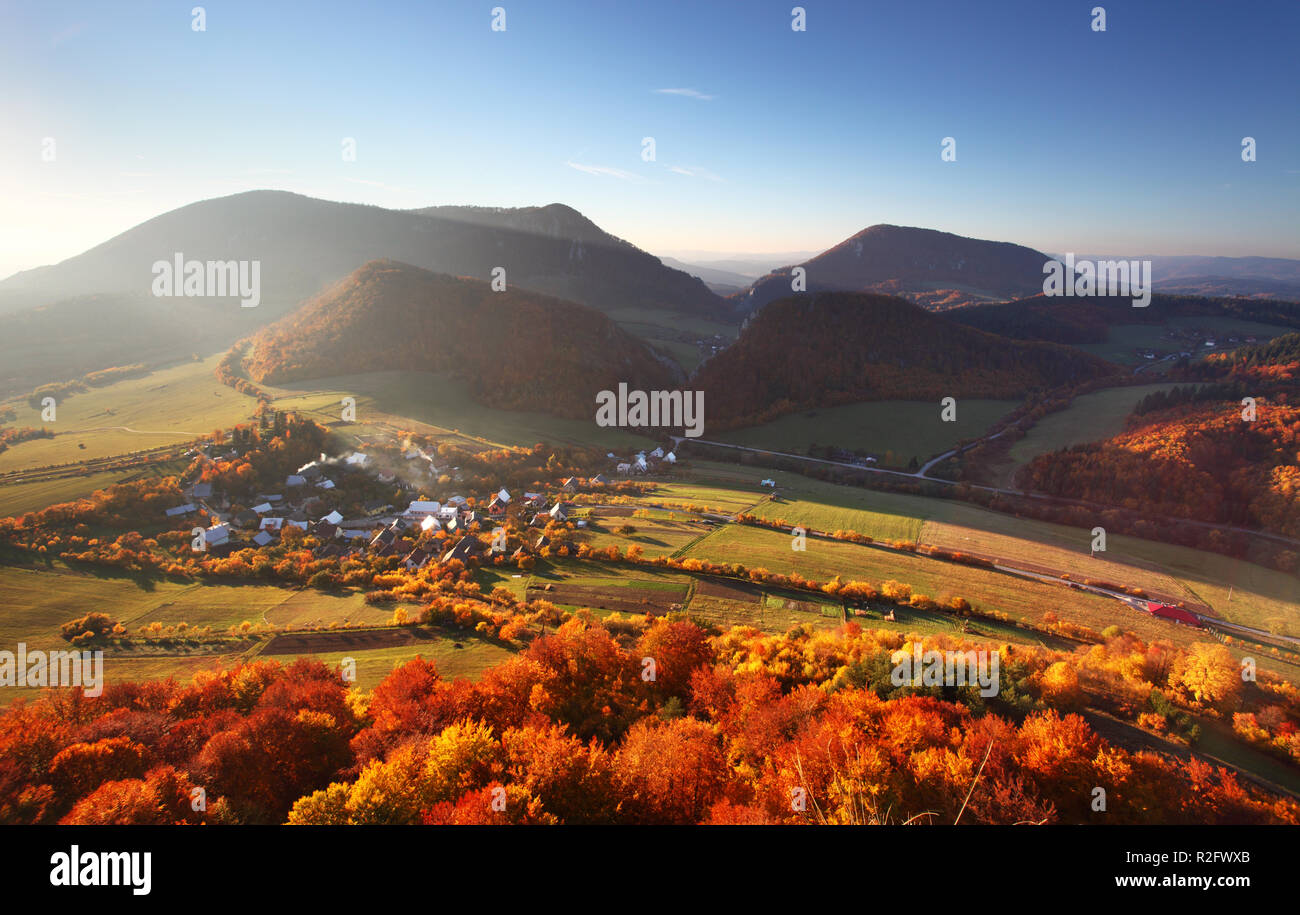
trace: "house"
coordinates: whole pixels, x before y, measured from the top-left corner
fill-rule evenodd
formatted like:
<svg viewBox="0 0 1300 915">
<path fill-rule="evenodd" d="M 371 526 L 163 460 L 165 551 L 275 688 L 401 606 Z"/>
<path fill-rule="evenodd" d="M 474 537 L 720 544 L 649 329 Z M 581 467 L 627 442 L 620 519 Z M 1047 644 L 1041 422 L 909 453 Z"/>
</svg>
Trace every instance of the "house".
<svg viewBox="0 0 1300 915">
<path fill-rule="evenodd" d="M 301 476 L 304 480 L 311 481 L 320 480 L 322 473 L 320 466 L 313 462 L 299 469 L 297 475 Z"/>
<path fill-rule="evenodd" d="M 384 528 L 371 540 L 370 545 L 371 549 L 376 550 L 382 549 L 391 545 L 396 539 L 397 533 L 390 528 Z"/>
<path fill-rule="evenodd" d="M 593 484 L 605 485 L 611 482 L 609 479 L 602 474 L 598 474 L 589 481 Z"/>
<path fill-rule="evenodd" d="M 620 474 L 627 475 L 631 473 L 631 464 L 625 462 L 617 464 L 616 468 L 616 472 Z"/>
<path fill-rule="evenodd" d="M 569 492 L 575 492 L 579 487 L 579 480 L 575 477 L 570 477 L 562 482 L 562 489 Z"/>
<path fill-rule="evenodd" d="M 765 479 L 761 481 L 760 486 L 772 487 L 773 489 L 775 486 L 775 481 L 772 479 Z"/>
<path fill-rule="evenodd" d="M 260 515 L 272 511 L 272 506 L 270 502 L 263 502 L 252 507 L 251 511 Z"/>
<path fill-rule="evenodd" d="M 315 525 L 311 527 L 311 533 L 320 539 L 325 540 L 332 539 L 335 535 L 338 529 L 335 524 L 325 519 L 321 519 Z"/>
<path fill-rule="evenodd" d="M 263 517 L 260 522 L 259 529 L 265 531 L 279 531 L 282 527 L 284 523 L 284 519 L 279 517 Z"/>
<path fill-rule="evenodd" d="M 569 511 L 563 503 L 557 502 L 548 513 L 553 520 L 564 521 L 568 518 Z"/>
<path fill-rule="evenodd" d="M 403 514 L 412 519 L 441 514 L 443 508 L 442 504 L 437 501 L 421 500 L 415 500 L 410 502 L 408 507 Z"/>
<path fill-rule="evenodd" d="M 370 460 L 369 456 L 363 453 L 354 451 L 344 458 L 345 464 L 358 468 L 365 468 L 370 464 Z"/>
<path fill-rule="evenodd" d="M 1182 608 L 1158 602 L 1152 601 L 1147 603 L 1147 612 L 1154 616 L 1189 625 L 1198 628 L 1204 628 L 1202 623 L 1196 615 Z"/>
<path fill-rule="evenodd" d="M 259 531 L 253 538 L 253 543 L 260 547 L 264 547 L 271 543 L 274 539 L 270 534 L 265 531 Z"/>
<path fill-rule="evenodd" d="M 349 541 L 364 538 L 370 537 L 370 532 L 364 529 L 358 528 L 340 528 L 339 533 L 343 539 Z"/>
<path fill-rule="evenodd" d="M 303 476 L 296 474 L 292 474 L 287 477 L 286 482 L 286 487 L 299 487 L 306 484 L 306 480 Z"/>
<path fill-rule="evenodd" d="M 607 459 L 616 460 L 616 456 L 613 452 L 609 452 L 608 454 L 607 452 Z"/>
<path fill-rule="evenodd" d="M 498 491 L 495 497 L 503 503 L 509 503 L 511 500 L 511 495 L 504 487 Z"/>
<path fill-rule="evenodd" d="M 494 497 L 488 505 L 488 510 L 489 514 L 496 515 L 504 514 L 506 507 L 506 503 L 498 497 Z"/>
<path fill-rule="evenodd" d="M 244 509 L 234 514 L 231 520 L 234 525 L 243 529 L 254 528 L 258 527 L 260 520 L 259 515 L 251 509 Z"/>
<path fill-rule="evenodd" d="M 321 519 L 337 526 L 343 519 L 343 515 L 336 510 L 330 512 Z"/>
<path fill-rule="evenodd" d="M 638 455 L 632 466 L 633 472 L 640 473 L 646 473 L 648 470 L 648 464 L 644 455 Z"/>
<path fill-rule="evenodd" d="M 187 503 L 182 505 L 164 510 L 167 517 L 176 517 L 185 515 L 197 511 L 197 506 L 192 503 Z"/>
<path fill-rule="evenodd" d="M 334 489 L 336 485 L 333 481 L 326 478 L 316 483 L 317 487 L 323 490 L 330 490 Z"/>
<path fill-rule="evenodd" d="M 465 513 L 464 518 L 464 525 L 469 526 L 475 524 L 481 524 L 488 519 L 482 513 L 475 511 L 470 511 Z"/>
<path fill-rule="evenodd" d="M 193 486 L 192 493 L 193 498 L 202 500 L 203 499 L 211 498 L 213 491 L 212 483 L 197 483 Z"/>
<path fill-rule="evenodd" d="M 447 499 L 447 502 L 453 506 L 462 507 L 468 504 L 468 500 L 464 497 L 459 495 L 453 495 Z"/>
<path fill-rule="evenodd" d="M 377 476 L 377 480 L 381 483 L 387 484 L 395 482 L 396 478 L 395 474 L 387 472 L 380 472 Z"/>
<path fill-rule="evenodd" d="M 209 547 L 224 545 L 229 540 L 230 534 L 230 528 L 228 524 L 216 524 L 206 529 L 204 535 L 204 544 Z"/>
<path fill-rule="evenodd" d="M 442 524 L 435 516 L 429 515 L 424 518 L 420 525 L 422 532 L 434 532 L 442 530 Z"/>
<path fill-rule="evenodd" d="M 442 556 L 441 562 L 446 563 L 453 559 L 459 559 L 464 562 L 480 554 L 483 550 L 483 546 L 476 536 L 465 536 Z"/>
<path fill-rule="evenodd" d="M 424 567 L 432 557 L 432 551 L 426 547 L 418 547 L 410 552 L 402 561 L 403 566 L 409 571 L 415 571 Z"/>
<path fill-rule="evenodd" d="M 446 521 L 454 520 L 458 514 L 458 509 L 456 505 L 449 503 L 442 506 L 437 512 L 437 516 L 441 521 Z"/>
<path fill-rule="evenodd" d="M 551 542 L 550 538 L 543 534 L 538 539 L 535 544 L 535 549 L 540 550 L 549 545 Z"/>
<path fill-rule="evenodd" d="M 544 494 L 531 492 L 525 492 L 524 496 L 527 506 L 533 508 L 543 508 L 546 502 L 546 498 Z"/>
<path fill-rule="evenodd" d="M 664 452 L 661 447 L 657 447 L 649 453 L 649 456 L 656 459 L 662 459 L 664 456 Z"/>
<path fill-rule="evenodd" d="M 676 462 L 675 452 L 670 451 L 665 454 L 664 459 L 666 462 L 672 464 Z"/>
</svg>

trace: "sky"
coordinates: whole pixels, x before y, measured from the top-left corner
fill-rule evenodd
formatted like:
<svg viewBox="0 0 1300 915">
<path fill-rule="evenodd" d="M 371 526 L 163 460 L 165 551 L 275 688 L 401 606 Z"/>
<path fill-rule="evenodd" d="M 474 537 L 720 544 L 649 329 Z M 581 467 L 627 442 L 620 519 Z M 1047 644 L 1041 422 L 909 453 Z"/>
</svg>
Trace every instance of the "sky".
<svg viewBox="0 0 1300 915">
<path fill-rule="evenodd" d="M 654 253 L 820 251 L 873 224 L 892 222 L 1023 244 L 1048 252 L 1300 256 L 1300 2 L 1285 0 L 1130 2 L 1051 0 L 804 1 L 806 31 L 793 30 L 792 2 L 588 2 L 492 0 L 481 2 L 207 2 L 204 31 L 194 30 L 195 2 L 0 1 L 0 276 L 74 255 L 162 212 L 199 200 L 263 187 L 396 208 L 449 204 L 521 206 L 566 202 L 610 232 Z M 1256 139 L 1256 162 L 1242 161 L 1242 138 Z M 1092 8 L 1106 7 L 1106 31 L 1094 31 Z M 955 139 L 955 162 L 940 157 L 944 137 Z M 505 10 L 505 31 L 492 30 L 494 6 Z M 344 138 L 355 139 L 356 161 L 344 161 Z M 654 138 L 653 162 L 643 156 L 646 137 Z"/>
</svg>

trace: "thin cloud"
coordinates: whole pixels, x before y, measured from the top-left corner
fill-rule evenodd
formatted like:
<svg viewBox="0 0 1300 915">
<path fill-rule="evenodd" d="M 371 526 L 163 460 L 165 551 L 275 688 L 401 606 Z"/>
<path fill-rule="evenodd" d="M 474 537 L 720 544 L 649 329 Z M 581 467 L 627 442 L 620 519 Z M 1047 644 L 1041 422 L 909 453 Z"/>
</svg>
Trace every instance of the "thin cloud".
<svg viewBox="0 0 1300 915">
<path fill-rule="evenodd" d="M 675 95 L 700 100 L 713 100 L 716 96 L 702 93 L 692 88 L 665 88 L 655 90 L 656 93 L 661 94 Z"/>
<path fill-rule="evenodd" d="M 724 180 L 719 176 L 706 169 L 695 167 L 669 166 L 669 170 L 677 174 L 689 177 L 696 177 L 715 182 L 721 182 Z"/>
<path fill-rule="evenodd" d="M 624 170 L 606 166 L 594 165 L 565 161 L 567 166 L 585 173 L 599 176 L 612 177 L 622 180 L 638 182 L 643 180 L 640 176 Z"/>
</svg>

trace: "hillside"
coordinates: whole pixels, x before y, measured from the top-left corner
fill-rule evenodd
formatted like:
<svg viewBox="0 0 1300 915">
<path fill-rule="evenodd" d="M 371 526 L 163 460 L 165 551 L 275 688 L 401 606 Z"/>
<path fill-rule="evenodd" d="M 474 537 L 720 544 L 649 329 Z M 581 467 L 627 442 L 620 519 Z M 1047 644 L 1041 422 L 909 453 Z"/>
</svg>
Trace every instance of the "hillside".
<svg viewBox="0 0 1300 915">
<path fill-rule="evenodd" d="M 756 315 L 736 343 L 703 364 L 692 383 L 706 391 L 709 425 L 726 427 L 759 423 L 799 409 L 882 399 L 935 400 L 945 396 L 973 398 L 1019 398 L 1030 391 L 1074 383 L 1110 373 L 1114 367 L 1099 359 L 1058 346 L 1015 342 L 963 326 L 898 298 L 866 293 L 823 293 L 776 300 Z"/>
<path fill-rule="evenodd" d="M 389 260 L 371 262 L 252 338 L 253 350 L 245 364 L 255 381 L 278 384 L 343 374 L 400 369 L 448 373 L 467 382 L 475 399 L 495 408 L 540 411 L 573 418 L 594 418 L 596 393 L 626 381 L 632 388 L 659 389 L 674 386 L 674 371 L 605 316 L 587 307 L 522 290 L 493 292 L 487 282 L 439 274 Z"/>
<path fill-rule="evenodd" d="M 1001 304 L 974 306 L 957 310 L 947 317 L 971 327 L 1021 340 L 1033 340 L 1072 344 L 1106 342 L 1111 326 L 1146 324 L 1158 325 L 1174 317 L 1227 317 L 1285 327 L 1300 327 L 1300 304 L 1264 299 L 1218 298 L 1154 293 L 1147 308 L 1134 308 L 1129 297 L 1034 296 Z"/>
<path fill-rule="evenodd" d="M 178 346 L 213 352 L 274 320 L 371 260 L 386 258 L 434 271 L 489 280 L 495 267 L 505 267 L 510 285 L 562 298 L 601 310 L 630 309 L 663 314 L 665 326 L 685 315 L 716 318 L 728 312 L 724 301 L 696 278 L 664 266 L 657 258 L 608 234 L 571 208 L 560 205 L 514 209 L 439 207 L 413 212 L 327 201 L 279 191 L 257 191 L 197 202 L 155 217 L 87 251 L 54 265 L 21 272 L 0 282 L 0 330 L 0 361 L 0 365 L 20 367 L 2 380 L 8 393 L 126 362 L 146 361 L 156 349 Z M 260 260 L 261 305 L 243 310 L 230 298 L 153 298 L 151 264 L 172 258 L 178 251 L 190 260 Z M 119 304 L 107 323 L 89 314 L 83 297 L 111 295 Z M 104 326 L 74 345 L 65 342 L 70 318 L 78 323 L 83 315 Z M 47 349 L 40 360 L 23 358 L 31 340 L 41 340 Z"/>
<path fill-rule="evenodd" d="M 1049 257 L 1032 249 L 1009 243 L 980 240 L 928 229 L 875 224 L 803 264 L 807 272 L 807 291 L 870 291 L 896 295 L 936 309 L 1031 295 L 1042 288 L 1042 267 Z M 792 264 L 758 279 L 749 289 L 731 299 L 738 312 L 749 313 L 791 293 Z"/>
<path fill-rule="evenodd" d="M 1057 495 L 1142 509 L 1158 514 L 1264 529 L 1290 537 L 1300 536 L 1300 334 L 1289 334 L 1266 344 L 1208 356 L 1175 375 L 1180 380 L 1200 382 L 1198 386 L 1150 396 L 1138 403 L 1123 432 L 1109 439 L 1039 456 L 1019 473 L 1018 484 Z M 1244 420 L 1242 397 L 1255 398 L 1256 418 Z"/>
</svg>

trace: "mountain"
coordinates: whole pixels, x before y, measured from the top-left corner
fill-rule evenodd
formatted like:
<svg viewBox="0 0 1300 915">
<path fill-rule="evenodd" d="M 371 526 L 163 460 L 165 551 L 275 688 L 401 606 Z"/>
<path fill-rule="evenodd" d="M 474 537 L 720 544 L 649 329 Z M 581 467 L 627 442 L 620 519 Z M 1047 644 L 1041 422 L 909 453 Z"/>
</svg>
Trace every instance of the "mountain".
<svg viewBox="0 0 1300 915">
<path fill-rule="evenodd" d="M 603 314 L 585 306 L 518 289 L 495 293 L 486 281 L 435 273 L 390 260 L 378 260 L 368 263 L 282 319 L 256 333 L 244 364 L 254 381 L 278 384 L 348 373 L 395 370 L 411 370 L 446 373 L 465 381 L 476 399 L 489 406 L 514 410 L 533 410 L 594 421 L 597 393 L 625 382 L 633 389 L 666 389 L 677 385 L 678 373 Z"/>
<path fill-rule="evenodd" d="M 1001 304 L 967 307 L 948 315 L 954 321 L 971 327 L 1021 340 L 1034 340 L 1071 344 L 1107 342 L 1112 325 L 1161 324 L 1174 317 L 1227 317 L 1285 327 L 1300 328 L 1300 304 L 1270 299 L 1215 298 L 1154 293 L 1147 308 L 1134 308 L 1129 297 L 1108 297 L 1046 296 L 1041 294 L 1032 297 Z"/>
<path fill-rule="evenodd" d="M 1276 298 L 1294 301 L 1300 300 L 1300 259 L 1258 257 L 1184 256 L 1147 255 L 1143 256 L 1076 255 L 1076 258 L 1096 261 L 1109 260 L 1150 261 L 1154 289 L 1171 294 L 1184 295 Z"/>
<path fill-rule="evenodd" d="M 692 386 L 705 390 L 708 426 L 715 428 L 755 424 L 798 410 L 862 401 L 894 399 L 935 401 L 946 396 L 961 398 L 1017 398 L 1031 391 L 1071 384 L 1112 373 L 1115 367 L 1095 357 L 1055 344 L 1019 342 L 972 329 L 899 298 L 869 293 L 828 292 L 787 297 L 770 303 L 754 316 L 735 343 L 705 362 L 692 379 Z"/>
<path fill-rule="evenodd" d="M 715 267 L 687 263 L 670 257 L 661 257 L 661 261 L 667 266 L 687 273 L 700 279 L 714 292 L 720 295 L 731 295 L 741 291 L 750 285 L 756 277 Z"/>
<path fill-rule="evenodd" d="M 679 313 L 717 317 L 727 312 L 725 302 L 696 278 L 664 266 L 658 259 L 604 232 L 576 211 L 558 204 L 516 209 L 437 207 L 412 212 L 326 201 L 280 191 L 255 191 L 190 204 L 147 221 L 83 253 L 55 265 L 19 272 L 0 284 L 0 366 L 23 360 L 23 349 L 35 338 L 47 347 L 44 360 L 8 375 L 8 390 L 71 377 L 114 364 L 141 361 L 132 348 L 160 344 L 212 351 L 274 320 L 371 260 L 388 258 L 439 272 L 490 279 L 494 268 L 504 266 L 509 287 L 537 291 L 603 310 L 626 309 L 663 312 L 667 324 Z M 179 253 L 194 260 L 260 261 L 261 305 L 244 309 L 232 298 L 154 298 L 152 265 Z M 116 321 L 102 321 L 84 301 L 86 296 L 109 296 L 120 304 Z M 67 341 L 69 324 L 101 320 L 104 332 L 73 345 Z"/>
<path fill-rule="evenodd" d="M 936 309 L 1015 298 L 1041 291 L 1046 255 L 1032 249 L 1010 243 L 979 240 L 928 229 L 875 224 L 801 265 L 806 269 L 807 291 L 874 291 L 899 296 Z M 792 292 L 792 264 L 760 278 L 749 289 L 730 299 L 738 313 L 748 313 Z"/>
</svg>

